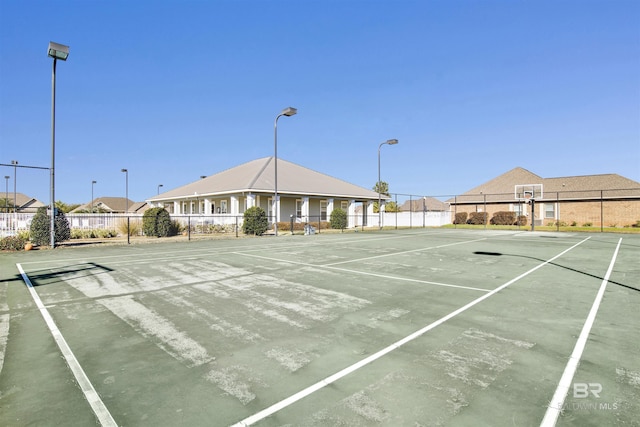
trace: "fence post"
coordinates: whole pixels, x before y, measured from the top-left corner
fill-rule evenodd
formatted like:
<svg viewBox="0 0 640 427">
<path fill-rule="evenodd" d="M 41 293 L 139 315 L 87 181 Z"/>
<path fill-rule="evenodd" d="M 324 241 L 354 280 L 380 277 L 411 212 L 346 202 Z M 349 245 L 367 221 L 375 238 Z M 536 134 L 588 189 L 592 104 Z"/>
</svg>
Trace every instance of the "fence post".
<svg viewBox="0 0 640 427">
<path fill-rule="evenodd" d="M 556 208 L 557 212 L 556 213 L 556 219 L 557 217 L 556 223 L 557 227 L 557 231 L 559 231 L 560 225 L 560 211 L 559 196 L 559 192 L 558 190 L 556 201 L 557 199 Z"/>
<path fill-rule="evenodd" d="M 127 243 L 130 244 L 130 218 L 127 214 Z"/>
<path fill-rule="evenodd" d="M 235 221 L 235 226 L 236 238 L 238 238 L 239 237 L 238 232 L 238 217 L 236 214 Z"/>
<path fill-rule="evenodd" d="M 191 239 L 191 232 L 190 219 L 190 215 L 187 216 L 188 220 L 188 241 L 192 240 Z"/>
<path fill-rule="evenodd" d="M 603 190 L 600 190 L 601 211 L 601 232 L 603 232 L 604 224 L 603 205 Z"/>
</svg>

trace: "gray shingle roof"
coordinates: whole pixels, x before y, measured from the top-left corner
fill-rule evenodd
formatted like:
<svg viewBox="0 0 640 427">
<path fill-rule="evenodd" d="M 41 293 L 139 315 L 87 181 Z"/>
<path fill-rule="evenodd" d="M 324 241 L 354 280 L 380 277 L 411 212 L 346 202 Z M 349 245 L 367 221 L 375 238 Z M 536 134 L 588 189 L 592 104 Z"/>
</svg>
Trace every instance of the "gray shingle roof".
<svg viewBox="0 0 640 427">
<path fill-rule="evenodd" d="M 196 194 L 200 196 L 214 196 L 244 192 L 265 193 L 273 193 L 275 185 L 274 179 L 275 171 L 273 157 L 266 157 L 242 164 L 180 187 L 173 189 L 148 199 L 150 203 L 154 201 L 192 197 Z M 341 197 L 362 200 L 377 199 L 379 195 L 375 192 L 279 158 L 278 163 L 278 193 L 324 197 Z"/>
</svg>

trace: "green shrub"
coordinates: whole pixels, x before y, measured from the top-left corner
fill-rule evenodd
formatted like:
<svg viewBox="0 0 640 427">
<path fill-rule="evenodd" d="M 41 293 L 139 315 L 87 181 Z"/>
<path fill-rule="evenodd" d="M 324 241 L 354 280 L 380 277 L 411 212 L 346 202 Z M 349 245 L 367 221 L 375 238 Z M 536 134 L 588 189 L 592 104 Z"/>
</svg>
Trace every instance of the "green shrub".
<svg viewBox="0 0 640 427">
<path fill-rule="evenodd" d="M 39 207 L 31 223 L 30 230 L 31 242 L 36 245 L 41 246 L 50 244 L 50 219 L 47 213 L 47 207 Z M 57 243 L 71 239 L 71 231 L 69 223 L 64 213 L 60 210 L 56 210 L 54 222 L 55 222 L 55 228 L 54 241 Z"/>
<path fill-rule="evenodd" d="M 582 225 L 584 227 L 591 227 L 592 225 L 592 223 L 591 222 L 587 222 Z"/>
<path fill-rule="evenodd" d="M 260 236 L 266 232 L 268 228 L 268 220 L 266 212 L 260 206 L 255 206 L 248 209 L 244 212 L 244 218 L 242 226 L 242 229 L 245 234 L 251 234 Z"/>
<path fill-rule="evenodd" d="M 142 228 L 144 235 L 151 237 L 169 237 L 174 229 L 172 227 L 170 215 L 167 210 L 161 207 L 157 207 L 146 210 L 143 215 Z"/>
<path fill-rule="evenodd" d="M 479 225 L 483 225 L 487 223 L 487 220 L 488 216 L 487 212 L 474 212 L 470 213 L 469 218 L 467 222 L 468 224 Z"/>
<path fill-rule="evenodd" d="M 467 212 L 459 212 L 455 214 L 454 224 L 466 224 L 468 215 Z"/>
<path fill-rule="evenodd" d="M 10 236 L 0 239 L 0 250 L 16 251 L 23 250 L 26 242 L 26 240 L 18 235 L 16 236 Z"/>
<path fill-rule="evenodd" d="M 336 229 L 342 229 L 346 228 L 348 223 L 347 220 L 347 213 L 343 210 L 339 208 L 335 208 L 331 213 L 330 218 L 330 222 L 331 228 Z"/>
<path fill-rule="evenodd" d="M 512 225 L 516 224 L 516 213 L 509 211 L 499 211 L 494 213 L 490 221 L 491 224 L 498 225 Z"/>
</svg>

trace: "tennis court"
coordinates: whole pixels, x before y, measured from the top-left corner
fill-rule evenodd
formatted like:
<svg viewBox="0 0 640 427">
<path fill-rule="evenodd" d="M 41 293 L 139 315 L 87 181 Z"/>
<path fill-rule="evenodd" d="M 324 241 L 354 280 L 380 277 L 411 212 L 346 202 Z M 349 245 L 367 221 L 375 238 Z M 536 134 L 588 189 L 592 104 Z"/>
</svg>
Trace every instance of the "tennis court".
<svg viewBox="0 0 640 427">
<path fill-rule="evenodd" d="M 376 232 L 273 237 L 76 248 L 0 255 L 0 424 L 6 426 L 40 425 L 205 426 L 255 425 L 260 426 L 569 426 L 640 425 L 640 236 L 630 235 L 513 231 L 417 229 Z"/>
</svg>

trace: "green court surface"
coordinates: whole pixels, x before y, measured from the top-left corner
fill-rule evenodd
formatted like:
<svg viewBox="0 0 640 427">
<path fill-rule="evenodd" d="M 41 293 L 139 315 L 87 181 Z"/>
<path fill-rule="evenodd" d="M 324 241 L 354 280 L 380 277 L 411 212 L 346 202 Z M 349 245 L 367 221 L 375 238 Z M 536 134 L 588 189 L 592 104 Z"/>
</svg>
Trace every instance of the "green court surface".
<svg viewBox="0 0 640 427">
<path fill-rule="evenodd" d="M 391 231 L 69 248 L 0 254 L 0 426 L 52 425 L 193 426 L 263 425 L 268 426 L 639 426 L 640 414 L 640 235 L 417 229 Z"/>
</svg>

